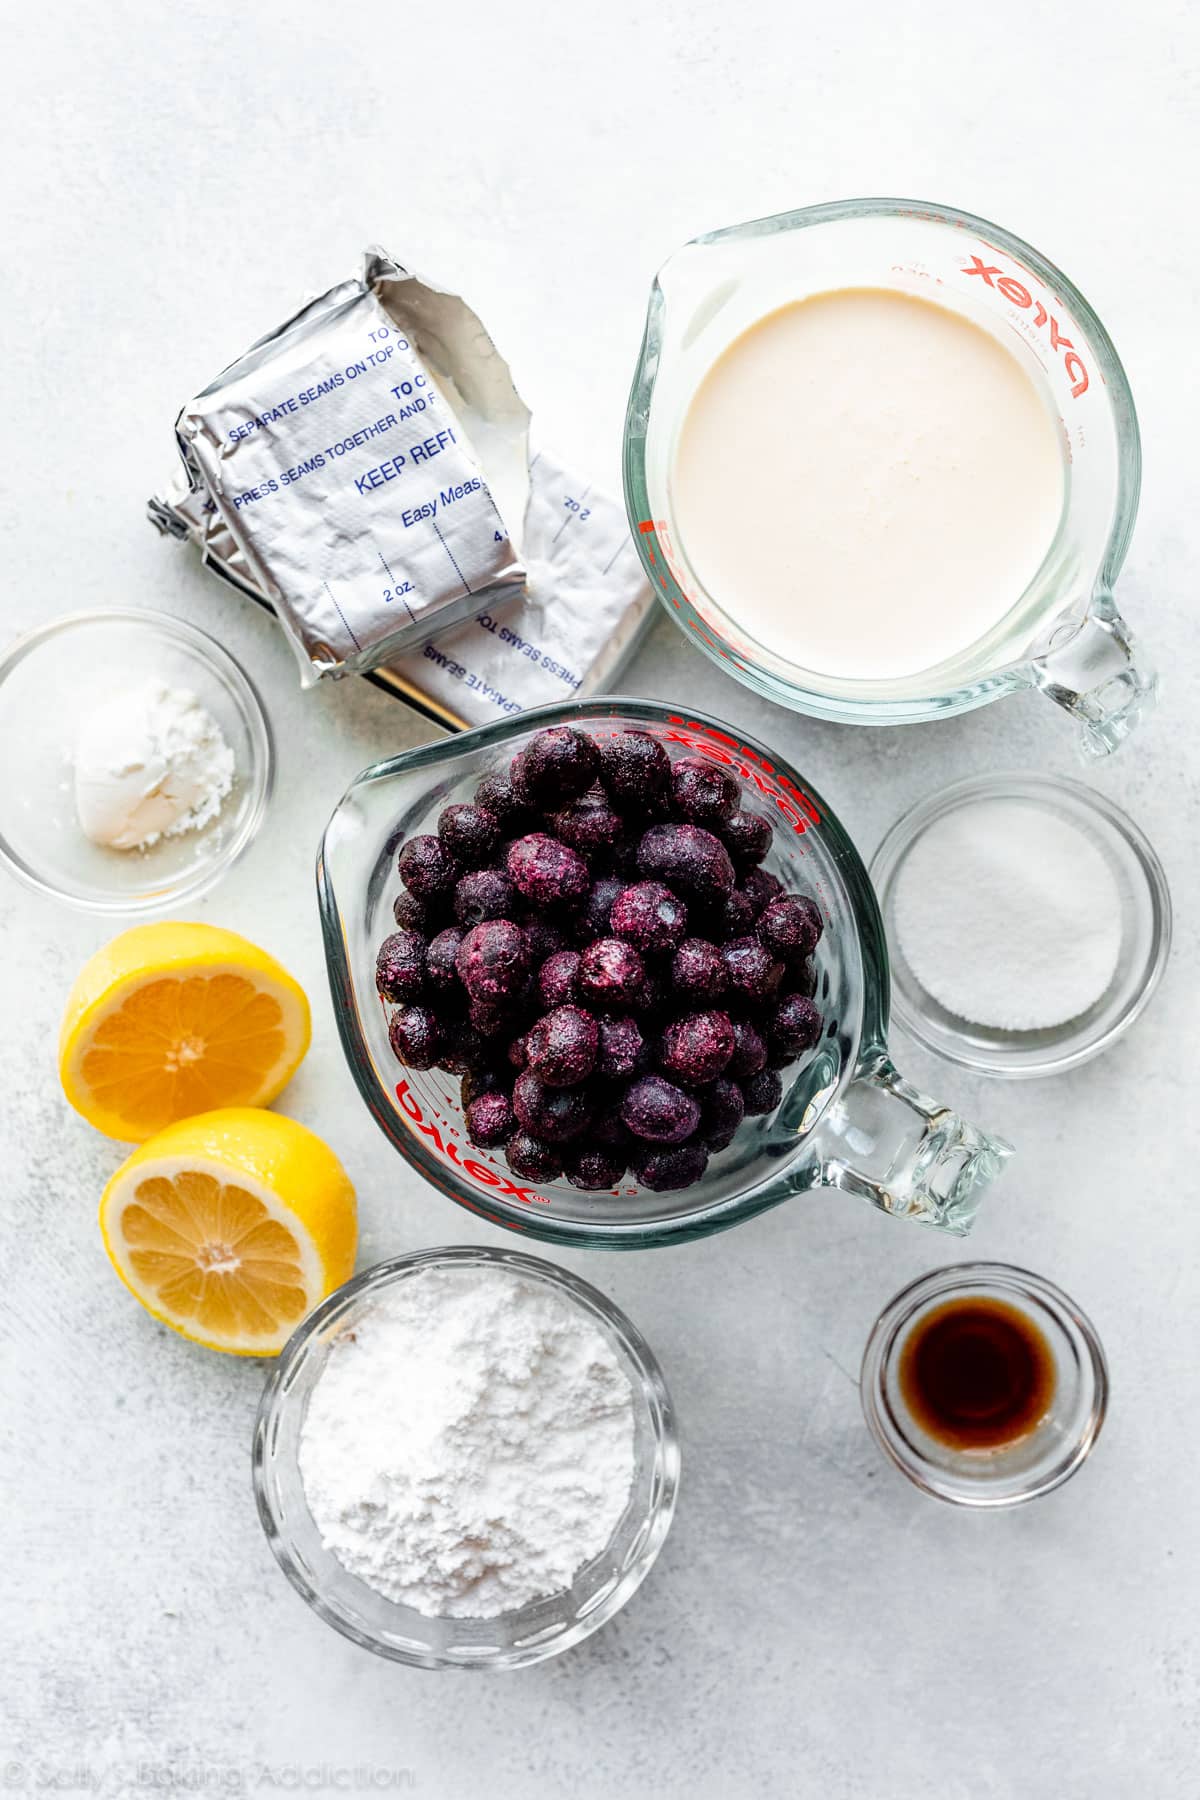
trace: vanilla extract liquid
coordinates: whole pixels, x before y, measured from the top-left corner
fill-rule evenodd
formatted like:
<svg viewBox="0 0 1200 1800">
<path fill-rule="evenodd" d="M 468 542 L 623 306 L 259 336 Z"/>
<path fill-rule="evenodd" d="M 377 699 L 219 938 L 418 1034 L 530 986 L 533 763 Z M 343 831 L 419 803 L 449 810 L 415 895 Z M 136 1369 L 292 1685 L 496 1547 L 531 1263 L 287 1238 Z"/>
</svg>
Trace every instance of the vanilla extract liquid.
<svg viewBox="0 0 1200 1800">
<path fill-rule="evenodd" d="M 910 1332 L 900 1355 L 898 1377 L 901 1396 L 915 1422 L 930 1436 L 950 1448 L 962 1450 L 999 1450 L 1016 1442 L 1036 1427 L 1049 1410 L 1056 1384 L 1054 1356 L 1042 1332 L 1023 1311 L 998 1299 L 968 1297 L 949 1301 L 927 1313 Z"/>
</svg>

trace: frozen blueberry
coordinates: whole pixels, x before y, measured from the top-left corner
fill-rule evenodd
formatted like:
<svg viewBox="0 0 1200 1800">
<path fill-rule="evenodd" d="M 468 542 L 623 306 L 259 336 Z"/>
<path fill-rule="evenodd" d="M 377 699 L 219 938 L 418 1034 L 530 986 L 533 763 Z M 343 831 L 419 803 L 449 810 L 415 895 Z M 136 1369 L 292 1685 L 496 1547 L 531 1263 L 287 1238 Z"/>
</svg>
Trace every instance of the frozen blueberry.
<svg viewBox="0 0 1200 1800">
<path fill-rule="evenodd" d="M 566 941 L 560 929 L 541 918 L 535 917 L 525 922 L 524 928 L 529 949 L 531 966 L 537 967 L 566 947 Z"/>
<path fill-rule="evenodd" d="M 727 770 L 702 757 L 684 757 L 673 764 L 671 774 L 671 795 L 674 811 L 695 823 L 716 828 L 734 812 L 739 796 L 737 780 Z"/>
<path fill-rule="evenodd" d="M 611 909 L 618 895 L 624 890 L 626 883 L 619 878 L 605 876 L 593 882 L 580 909 L 571 920 L 570 927 L 572 935 L 579 944 L 585 946 L 595 938 L 609 934 Z"/>
<path fill-rule="evenodd" d="M 741 891 L 735 890 L 723 896 L 714 904 L 694 908 L 692 923 L 697 932 L 719 946 L 753 932 L 755 920 L 753 905 Z"/>
<path fill-rule="evenodd" d="M 461 986 L 456 965 L 457 954 L 466 933 L 458 927 L 449 927 L 436 935 L 429 944 L 426 954 L 426 979 L 430 993 L 442 1001 L 461 994 Z"/>
<path fill-rule="evenodd" d="M 461 1078 L 460 1093 L 464 1114 L 473 1101 L 484 1095 L 499 1091 L 507 1092 L 511 1085 L 511 1079 L 497 1069 L 490 1067 L 482 1067 L 470 1071 Z"/>
<path fill-rule="evenodd" d="M 766 1040 L 755 1025 L 745 1020 L 735 1019 L 733 1023 L 734 1049 L 726 1070 L 727 1075 L 739 1081 L 756 1074 L 766 1066 L 768 1052 Z"/>
<path fill-rule="evenodd" d="M 611 930 L 614 935 L 626 939 L 643 953 L 658 953 L 675 950 L 687 932 L 687 906 L 660 882 L 648 881 L 625 888 L 614 901 L 610 915 Z"/>
<path fill-rule="evenodd" d="M 469 1022 L 484 1038 L 493 1040 L 511 1033 L 520 1022 L 519 1018 L 515 1020 L 511 1001 L 484 1001 L 472 1000 L 469 1005 L 467 1016 Z"/>
<path fill-rule="evenodd" d="M 732 1021 L 726 1013 L 716 1010 L 690 1013 L 668 1025 L 663 1033 L 659 1049 L 659 1062 L 666 1074 L 687 1087 L 697 1087 L 713 1080 L 724 1071 L 734 1051 L 735 1043 Z"/>
<path fill-rule="evenodd" d="M 623 821 L 602 789 L 597 788 L 572 801 L 568 806 L 552 814 L 549 821 L 552 831 L 563 842 L 583 854 L 592 854 L 609 850 L 619 842 L 624 832 Z"/>
<path fill-rule="evenodd" d="M 376 985 L 381 996 L 392 1003 L 419 999 L 425 984 L 427 946 L 424 938 L 411 930 L 403 929 L 388 936 L 380 947 L 376 963 Z"/>
<path fill-rule="evenodd" d="M 779 1000 L 769 1016 L 767 1030 L 772 1062 L 782 1066 L 814 1047 L 820 1038 L 823 1026 L 822 1014 L 812 999 L 797 993 L 789 993 Z"/>
<path fill-rule="evenodd" d="M 469 927 L 491 919 L 511 919 L 516 909 L 517 895 L 514 886 L 503 873 L 496 869 L 473 870 L 462 876 L 455 885 L 453 907 L 455 916 L 461 925 Z"/>
<path fill-rule="evenodd" d="M 393 1051 L 399 1061 L 407 1067 L 419 1070 L 431 1069 L 437 1063 L 441 1046 L 441 1032 L 435 1015 L 428 1007 L 418 1004 L 404 1005 L 393 1014 L 389 1026 L 389 1040 Z"/>
<path fill-rule="evenodd" d="M 777 990 L 785 972 L 784 965 L 755 937 L 746 936 L 732 941 L 723 946 L 721 953 L 729 979 L 731 991 L 734 997 L 744 1001 L 766 1000 Z"/>
<path fill-rule="evenodd" d="M 662 881 L 674 890 L 682 889 L 686 895 L 714 900 L 734 889 L 734 869 L 724 844 L 710 832 L 693 824 L 670 823 L 653 826 L 641 837 L 638 849 L 638 869 L 645 879 Z"/>
<path fill-rule="evenodd" d="M 507 773 L 513 796 L 519 807 L 527 811 L 536 810 L 537 805 L 525 777 L 525 759 L 523 751 L 513 756 L 509 763 Z"/>
<path fill-rule="evenodd" d="M 608 1009 L 636 1002 L 645 979 L 646 972 L 642 957 L 631 945 L 616 937 L 601 937 L 592 942 L 582 953 L 579 972 L 579 984 L 582 997 Z"/>
<path fill-rule="evenodd" d="M 539 905 L 566 903 L 579 900 L 588 890 L 590 879 L 586 863 L 577 852 L 549 835 L 535 832 L 520 838 L 509 847 L 506 858 L 507 873 L 523 896 Z"/>
<path fill-rule="evenodd" d="M 408 840 L 399 853 L 398 872 L 406 888 L 419 900 L 429 905 L 434 905 L 449 898 L 462 871 L 456 859 L 439 838 L 431 835 L 419 835 Z"/>
<path fill-rule="evenodd" d="M 711 1153 L 726 1148 L 732 1141 L 745 1115 L 745 1105 L 741 1090 L 736 1081 L 721 1075 L 707 1087 L 701 1097 L 701 1119 L 697 1134 Z"/>
<path fill-rule="evenodd" d="M 561 1155 L 557 1148 L 525 1131 L 518 1131 L 507 1142 L 505 1156 L 510 1170 L 523 1179 L 539 1183 L 553 1182 L 562 1172 Z"/>
<path fill-rule="evenodd" d="M 478 867 L 486 864 L 500 841 L 501 827 L 496 817 L 481 806 L 467 803 L 446 806 L 438 817 L 438 837 L 464 867 Z"/>
<path fill-rule="evenodd" d="M 687 1143 L 672 1149 L 649 1149 L 641 1151 L 634 1163 L 634 1173 L 639 1184 L 656 1192 L 677 1191 L 693 1185 L 701 1179 L 707 1167 L 708 1153 L 699 1143 Z"/>
<path fill-rule="evenodd" d="M 406 891 L 396 897 L 393 907 L 395 922 L 398 927 L 424 933 L 428 930 L 430 919 L 429 908 L 413 894 Z"/>
<path fill-rule="evenodd" d="M 638 839 L 635 835 L 624 839 L 596 860 L 597 871 L 603 875 L 619 877 L 618 886 L 622 888 L 638 879 L 637 855 Z"/>
<path fill-rule="evenodd" d="M 685 999 L 719 999 L 728 989 L 729 981 L 728 974 L 718 948 L 709 941 L 699 938 L 689 938 L 684 941 L 675 952 L 670 965 L 671 982 L 675 991 Z"/>
<path fill-rule="evenodd" d="M 726 899 L 723 912 L 723 922 L 730 937 L 750 934 L 754 929 L 756 915 L 753 901 L 740 890 L 736 889 Z"/>
<path fill-rule="evenodd" d="M 527 1064 L 547 1087 L 570 1087 L 586 1079 L 596 1064 L 599 1040 L 597 1023 L 590 1013 L 577 1006 L 564 1005 L 542 1016 L 526 1035 Z"/>
<path fill-rule="evenodd" d="M 760 867 L 750 871 L 743 881 L 739 890 L 748 901 L 753 909 L 755 918 L 761 915 L 766 906 L 783 893 L 783 883 L 772 873 Z"/>
<path fill-rule="evenodd" d="M 524 934 L 511 920 L 493 919 L 476 925 L 466 934 L 457 952 L 456 965 L 459 976 L 473 1001 L 491 1005 L 511 999 L 520 992 L 528 971 L 528 951 Z"/>
<path fill-rule="evenodd" d="M 508 1046 L 506 1053 L 506 1059 L 513 1069 L 520 1070 L 526 1067 L 528 1059 L 526 1038 L 524 1033 L 513 1037 Z"/>
<path fill-rule="evenodd" d="M 584 793 L 595 779 L 598 767 L 598 755 L 591 739 L 572 727 L 558 726 L 540 730 L 521 754 L 520 788 L 543 807 L 568 801 Z"/>
<path fill-rule="evenodd" d="M 773 1113 L 781 1103 L 783 1095 L 782 1081 L 778 1073 L 772 1070 L 764 1069 L 740 1083 L 746 1114 L 750 1116 Z"/>
<path fill-rule="evenodd" d="M 626 1161 L 629 1149 L 636 1141 L 619 1116 L 619 1112 L 608 1106 L 599 1106 L 589 1133 L 590 1139 L 595 1143 L 626 1152 Z"/>
<path fill-rule="evenodd" d="M 598 1021 L 598 1050 L 596 1062 L 597 1072 L 603 1076 L 617 1078 L 633 1076 L 642 1066 L 646 1058 L 646 1048 L 643 1034 L 636 1020 L 631 1015 L 601 1016 Z"/>
<path fill-rule="evenodd" d="M 580 956 L 576 950 L 562 950 L 549 957 L 542 965 L 536 976 L 536 992 L 544 1010 L 548 1011 L 577 1002 L 579 998 L 579 980 Z"/>
<path fill-rule="evenodd" d="M 511 1134 L 516 1126 L 511 1101 L 499 1090 L 477 1096 L 466 1109 L 466 1124 L 468 1137 L 474 1145 L 486 1148 L 501 1145 Z"/>
<path fill-rule="evenodd" d="M 562 1143 L 581 1135 L 591 1123 L 594 1109 L 590 1094 L 582 1087 L 549 1087 L 529 1068 L 517 1077 L 513 1091 L 513 1105 L 517 1120 L 523 1129 L 547 1142 Z"/>
<path fill-rule="evenodd" d="M 671 768 L 669 756 L 661 743 L 645 732 L 625 731 L 597 742 L 600 767 L 600 779 L 619 809 L 639 811 L 653 810 L 668 790 Z"/>
<path fill-rule="evenodd" d="M 773 829 L 769 821 L 762 815 L 738 808 L 720 824 L 720 834 L 738 868 L 748 868 L 760 863 L 769 851 L 773 837 Z"/>
<path fill-rule="evenodd" d="M 624 1174 L 626 1165 L 624 1158 L 611 1147 L 593 1144 L 581 1146 L 570 1145 L 563 1153 L 563 1167 L 566 1178 L 573 1186 L 588 1191 L 599 1191 L 613 1188 Z"/>
<path fill-rule="evenodd" d="M 488 1065 L 493 1059 L 494 1052 L 484 1033 L 469 1019 L 440 1019 L 439 1026 L 441 1041 L 438 1058 L 438 1066 L 450 1073 L 463 1076 L 475 1068 Z"/>
<path fill-rule="evenodd" d="M 526 811 L 522 801 L 515 791 L 509 770 L 497 770 L 484 777 L 477 786 L 475 792 L 475 804 L 484 809 L 495 819 L 503 830 L 513 831 L 525 820 Z"/>
<path fill-rule="evenodd" d="M 633 1082 L 626 1090 L 620 1108 L 621 1119 L 637 1137 L 655 1142 L 675 1144 L 691 1136 L 700 1119 L 700 1106 L 695 1098 L 661 1076 L 645 1075 Z"/>
<path fill-rule="evenodd" d="M 801 961 L 811 956 L 821 935 L 822 927 L 821 914 L 815 902 L 807 896 L 786 895 L 771 901 L 758 918 L 756 929 L 759 939 L 775 956 L 788 961 Z"/>
<path fill-rule="evenodd" d="M 672 1009 L 672 1000 L 666 981 L 659 971 L 648 967 L 641 985 L 629 1004 L 641 1017 L 644 1030 Z"/>
</svg>

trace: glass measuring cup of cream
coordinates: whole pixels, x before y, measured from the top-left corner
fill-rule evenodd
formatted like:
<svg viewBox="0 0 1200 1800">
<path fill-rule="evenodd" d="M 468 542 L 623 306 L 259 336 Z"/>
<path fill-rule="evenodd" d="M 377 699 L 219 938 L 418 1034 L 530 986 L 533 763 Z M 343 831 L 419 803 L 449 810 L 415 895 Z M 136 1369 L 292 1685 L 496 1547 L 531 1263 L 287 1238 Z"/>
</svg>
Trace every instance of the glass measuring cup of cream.
<svg viewBox="0 0 1200 1800">
<path fill-rule="evenodd" d="M 1140 442 L 1129 384 L 1107 334 L 1081 294 L 1035 250 L 997 227 L 949 208 L 888 199 L 819 206 L 712 233 L 683 247 L 658 272 L 627 417 L 624 455 L 627 510 L 643 562 L 661 600 L 702 649 L 748 685 L 797 710 L 840 721 L 892 724 L 962 712 L 1021 687 L 1038 687 L 1078 719 L 1086 753 L 1103 756 L 1119 744 L 1154 697 L 1155 678 L 1135 657 L 1111 592 L 1132 532 L 1140 479 Z"/>
</svg>

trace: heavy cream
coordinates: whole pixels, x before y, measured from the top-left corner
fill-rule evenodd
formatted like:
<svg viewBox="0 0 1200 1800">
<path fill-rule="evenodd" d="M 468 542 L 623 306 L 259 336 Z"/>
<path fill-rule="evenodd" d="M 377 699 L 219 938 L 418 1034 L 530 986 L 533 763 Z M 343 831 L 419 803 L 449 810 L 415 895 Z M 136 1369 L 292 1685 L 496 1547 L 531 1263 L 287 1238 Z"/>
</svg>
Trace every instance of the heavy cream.
<svg viewBox="0 0 1200 1800">
<path fill-rule="evenodd" d="M 968 650 L 1010 611 L 1034 577 L 1055 535 L 1064 502 L 1064 465 L 1056 420 L 1018 356 L 990 332 L 945 306 L 895 290 L 864 288 L 823 292 L 766 315 L 737 338 L 705 375 L 684 418 L 669 475 L 675 536 L 696 580 L 747 637 L 805 670 L 834 679 L 885 680 L 914 676 Z"/>
</svg>

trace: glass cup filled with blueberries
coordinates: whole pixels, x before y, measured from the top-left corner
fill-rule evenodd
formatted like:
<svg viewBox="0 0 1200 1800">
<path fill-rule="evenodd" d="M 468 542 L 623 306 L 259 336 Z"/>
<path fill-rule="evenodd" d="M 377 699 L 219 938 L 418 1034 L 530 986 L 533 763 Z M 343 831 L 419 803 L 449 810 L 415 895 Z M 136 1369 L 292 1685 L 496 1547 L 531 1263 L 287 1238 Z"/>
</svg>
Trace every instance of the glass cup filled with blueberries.
<svg viewBox="0 0 1200 1800">
<path fill-rule="evenodd" d="M 389 1138 L 440 1189 L 490 1219 L 557 1241 L 641 1245 L 711 1232 L 797 1193 L 851 1189 L 887 1209 L 962 1230 L 1008 1149 L 907 1087 L 886 1057 L 887 964 L 878 911 L 862 862 L 832 812 L 796 771 L 732 728 L 648 702 L 602 700 L 520 716 L 367 769 L 333 815 L 317 875 L 333 993 L 345 1050 L 363 1095 Z"/>
</svg>

